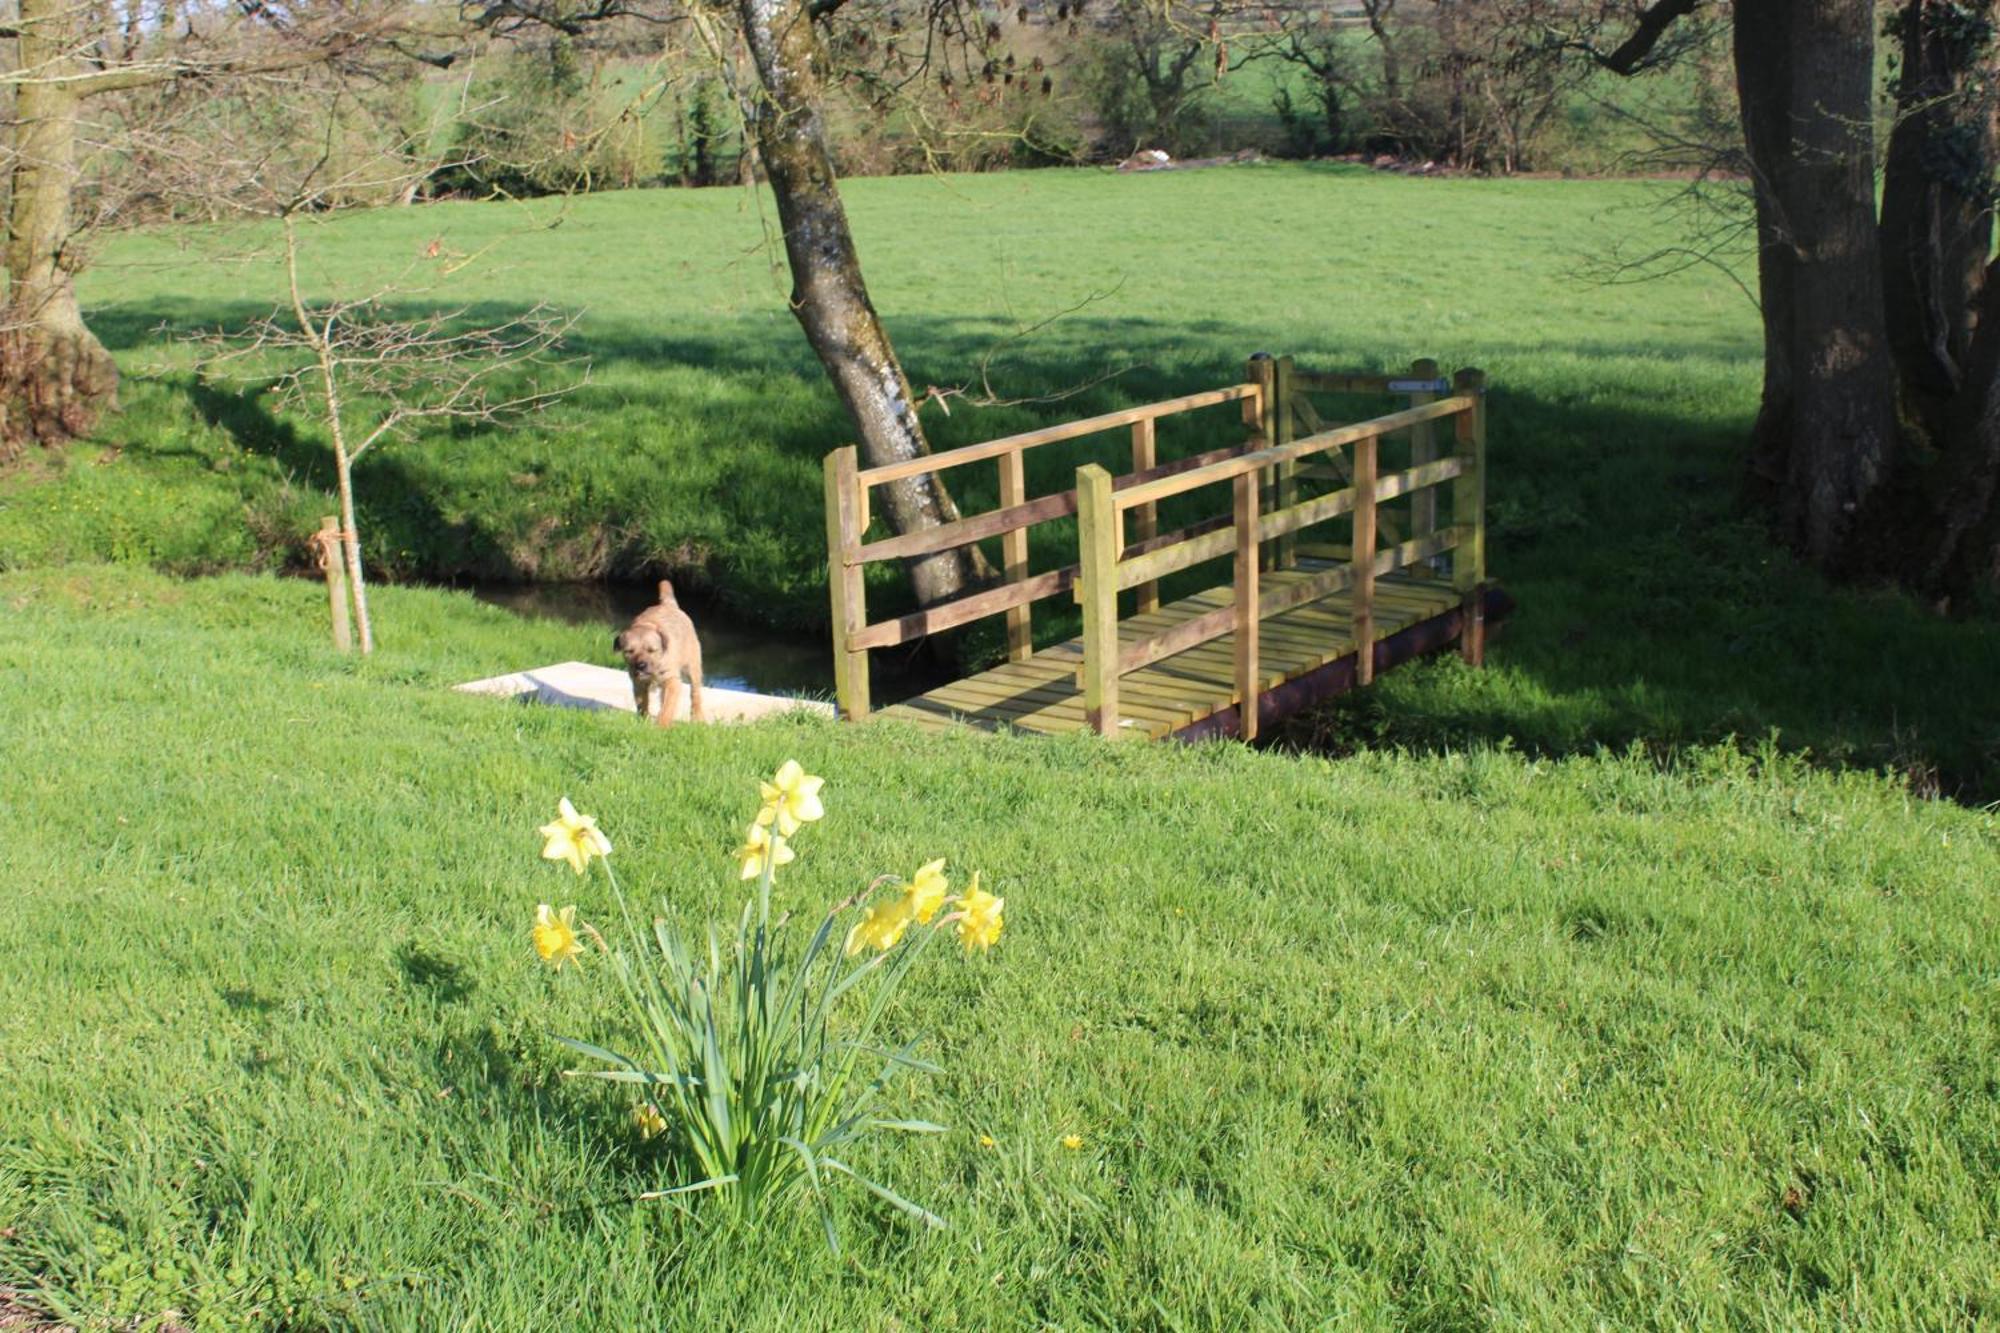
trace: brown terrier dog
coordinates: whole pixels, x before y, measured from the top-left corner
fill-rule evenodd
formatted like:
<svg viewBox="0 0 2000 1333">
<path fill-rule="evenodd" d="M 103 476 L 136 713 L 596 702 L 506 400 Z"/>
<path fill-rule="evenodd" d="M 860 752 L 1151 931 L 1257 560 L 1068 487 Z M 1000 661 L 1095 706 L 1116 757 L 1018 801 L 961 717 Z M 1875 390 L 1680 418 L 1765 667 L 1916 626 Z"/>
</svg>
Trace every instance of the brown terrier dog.
<svg viewBox="0 0 2000 1333">
<path fill-rule="evenodd" d="M 659 585 L 660 603 L 641 612 L 614 640 L 615 649 L 624 657 L 632 683 L 637 712 L 642 722 L 652 714 L 652 694 L 657 687 L 661 693 L 657 725 L 670 726 L 678 709 L 679 684 L 684 669 L 689 682 L 692 720 L 705 721 L 700 646 L 691 620 L 679 607 L 670 581 L 662 580 Z"/>
</svg>

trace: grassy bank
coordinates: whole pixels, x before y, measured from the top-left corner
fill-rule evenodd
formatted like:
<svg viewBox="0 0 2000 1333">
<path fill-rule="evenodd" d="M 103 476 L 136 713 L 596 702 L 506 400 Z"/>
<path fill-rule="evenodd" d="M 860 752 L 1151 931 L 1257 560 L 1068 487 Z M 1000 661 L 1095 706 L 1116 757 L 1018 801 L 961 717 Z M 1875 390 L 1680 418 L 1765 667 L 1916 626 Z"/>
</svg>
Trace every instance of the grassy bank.
<svg viewBox="0 0 2000 1333">
<path fill-rule="evenodd" d="M 1498 749 L 1329 763 L 1245 751 L 949 739 L 813 723 L 651 733 L 626 720 L 453 696 L 441 684 L 520 661 L 580 655 L 582 640 L 438 593 L 385 591 L 384 620 L 409 628 L 365 666 L 325 649 L 310 584 L 237 577 L 181 584 L 140 571 L 82 568 L 0 575 L 0 759 L 11 776 L 4 881 L 15 948 L 0 978 L 0 1282 L 27 1282 L 72 1316 L 392 1327 L 1393 1327 L 1968 1326 L 2000 1311 L 1991 1253 L 2000 1183 L 2000 995 L 1990 955 L 2000 851 L 1990 816 L 1911 798 L 1897 783 L 1735 750 L 1536 761 Z M 895 1021 L 946 1067 L 907 1099 L 955 1131 L 870 1166 L 951 1218 L 952 1230 L 924 1239 L 858 1199 L 841 1204 L 852 1261 L 828 1259 L 811 1220 L 744 1239 L 618 1199 L 670 1179 L 671 1159 L 631 1138 L 616 1105 L 562 1080 L 550 1033 L 604 1034 L 617 1021 L 604 975 L 538 971 L 525 937 L 535 902 L 595 890 L 536 860 L 533 829 L 565 791 L 610 827 L 625 876 L 688 916 L 735 903 L 725 861 L 760 776 L 794 754 L 828 777 L 828 811 L 785 887 L 804 906 L 939 854 L 1008 895 L 1009 936 L 986 966 L 922 968 Z"/>
<path fill-rule="evenodd" d="M 1691 274 L 1647 289 L 1641 303 L 1571 279 L 1582 258 L 1626 229 L 1654 235 L 1651 186 L 1611 182 L 1420 181 L 1345 168 L 1256 166 L 1131 177 L 1086 170 L 855 181 L 846 189 L 872 286 L 918 389 L 978 381 L 983 363 L 999 397 L 1031 399 L 1114 377 L 1058 404 L 927 412 L 938 443 L 945 446 L 1234 379 L 1253 350 L 1290 351 L 1312 365 L 1400 365 L 1416 354 L 1485 365 L 1517 398 L 1496 426 L 1498 446 L 1536 440 L 1570 408 L 1611 404 L 1634 422 L 1618 453 L 1741 423 L 1751 406 L 1754 312 L 1721 278 Z M 594 367 L 592 383 L 547 418 L 514 433 L 461 438 L 446 432 L 364 462 L 361 480 L 374 561 L 392 576 L 564 579 L 664 571 L 707 580 L 786 625 L 824 618 L 818 459 L 849 431 L 788 310 L 781 258 L 767 246 L 768 200 L 726 189 L 630 192 L 544 206 L 454 204 L 339 218 L 313 230 L 308 261 L 328 290 L 362 291 L 419 263 L 416 302 L 468 306 L 484 319 L 550 300 L 582 315 L 572 349 Z M 279 300 L 278 270 L 253 255 L 267 233 L 179 231 L 122 240 L 84 277 L 85 306 L 128 372 L 127 408 L 55 486 L 0 487 L 0 562 L 16 566 L 82 558 L 138 559 L 185 573 L 292 561 L 311 517 L 327 507 L 326 451 L 311 426 L 271 421 L 259 403 L 192 383 L 171 332 L 243 321 Z M 1067 476 L 1078 455 L 1043 450 L 1044 482 Z M 989 500 L 993 478 L 966 476 L 969 500 Z M 1598 475 L 1606 460 L 1574 458 L 1565 465 Z M 1076 307 L 1074 314 L 1030 334 L 1024 328 Z"/>
<path fill-rule="evenodd" d="M 1761 345 L 1750 303 L 1710 269 L 1636 287 L 1595 287 L 1576 274 L 1616 239 L 1638 247 L 1670 235 L 1649 211 L 1661 187 L 1629 182 L 1414 180 L 1326 166 L 1264 166 L 1132 176 L 1079 171 L 853 181 L 846 190 L 876 295 L 918 386 L 976 381 L 983 360 L 1000 397 L 1038 396 L 1120 372 L 1063 402 L 926 412 L 939 445 L 956 444 L 1229 380 L 1251 350 L 1287 350 L 1314 366 L 1397 366 L 1422 353 L 1487 368 L 1493 379 L 1491 566 L 1523 606 L 1488 676 L 1400 672 L 1369 696 L 1313 718 L 1293 737 L 1336 746 L 1385 741 L 1429 749 L 1509 740 L 1536 754 L 1769 736 L 1841 765 L 1895 766 L 1919 784 L 1978 801 L 2000 796 L 2000 724 L 1987 685 L 2000 668 L 2000 630 L 1942 624 L 1903 599 L 1826 589 L 1769 546 L 1735 500 Z M 575 346 L 594 366 L 592 383 L 544 420 L 510 434 L 433 439 L 363 461 L 359 481 L 374 561 L 392 577 L 561 579 L 666 572 L 772 624 L 816 635 L 825 613 L 819 457 L 847 431 L 788 311 L 754 196 L 717 190 L 595 195 L 561 213 L 467 204 L 340 218 L 314 233 L 312 264 L 344 290 L 400 270 L 438 239 L 442 253 L 481 255 L 424 297 L 497 315 L 549 297 L 582 312 Z M 109 559 L 183 572 L 284 565 L 329 504 L 325 448 L 239 397 L 196 386 L 161 330 L 244 319 L 275 300 L 275 272 L 263 262 L 213 263 L 216 247 L 250 248 L 255 233 L 177 233 L 123 241 L 85 279 L 86 301 L 129 372 L 126 413 L 58 473 L 0 478 L 0 567 Z M 1033 455 L 1031 486 L 1055 489 L 1086 456 L 1114 462 L 1110 439 L 1097 454 L 1055 446 Z M 1056 524 L 1037 530 L 1036 564 L 1067 563 L 1073 535 Z M 887 614 L 907 598 L 894 569 L 877 565 L 870 606 Z M 958 478 L 968 505 L 990 504 L 995 478 L 976 468 Z M 1162 431 L 1167 456 L 1214 442 L 1199 427 Z M 1066 607 L 1048 606 L 1044 635 L 1069 632 Z"/>
</svg>

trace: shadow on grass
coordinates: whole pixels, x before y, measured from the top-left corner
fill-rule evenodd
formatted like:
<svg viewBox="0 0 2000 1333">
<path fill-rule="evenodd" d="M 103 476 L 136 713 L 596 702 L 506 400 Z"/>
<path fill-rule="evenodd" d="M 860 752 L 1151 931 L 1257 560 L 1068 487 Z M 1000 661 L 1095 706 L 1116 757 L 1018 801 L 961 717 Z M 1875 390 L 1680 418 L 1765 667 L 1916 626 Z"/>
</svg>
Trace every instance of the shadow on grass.
<svg viewBox="0 0 2000 1333">
<path fill-rule="evenodd" d="M 1278 742 L 1334 752 L 1361 743 L 1437 750 L 1499 740 L 1552 756 L 1634 744 L 1663 748 L 1771 735 L 1834 764 L 1895 768 L 1917 789 L 1980 802 L 2000 797 L 2000 625 L 1942 620 L 1895 593 L 1828 587 L 1770 543 L 1737 491 L 1756 369 L 1732 342 L 1657 349 L 1565 344 L 1558 369 L 1545 342 L 1514 346 L 1485 339 L 1479 355 L 1492 373 L 1488 567 L 1520 604 L 1482 675 L 1444 663 L 1416 667 L 1292 722 Z M 562 404 L 554 424 L 628 469 L 579 492 L 562 522 L 628 532 L 651 520 L 661 472 L 675 475 L 689 546 L 724 544 L 708 575 L 726 592 L 777 607 L 791 628 L 823 632 L 824 562 L 818 459 L 850 432 L 801 339 L 774 341 L 773 320 L 742 317 L 669 332 L 599 324 L 572 337 L 569 352 L 593 363 L 594 385 Z M 945 448 L 1236 380 L 1242 369 L 1241 329 L 1073 317 L 1016 345 L 999 323 L 923 316 L 891 320 L 913 385 L 964 383 L 988 356 L 1002 393 L 1085 386 L 1061 400 L 926 413 L 936 447 Z M 445 517 L 452 477 L 411 448 L 364 461 L 356 480 L 377 544 L 419 553 L 403 573 L 435 578 L 533 576 L 519 555 L 520 517 L 468 507 L 456 522 Z M 325 451 L 240 395 L 184 384 L 191 408 L 241 443 L 322 486 L 330 480 Z M 1030 493 L 1064 488 L 1082 460 L 1120 465 L 1128 446 L 1123 431 L 1088 442 L 1050 446 L 1029 456 Z M 631 579 L 673 573 L 673 533 L 613 545 L 604 574 Z M 1170 458 L 1231 439 L 1233 414 L 1221 408 L 1160 430 L 1161 456 Z M 110 346 L 128 349 L 158 341 L 157 309 L 100 311 L 93 320 Z M 1309 368 L 1382 367 L 1382 358 L 1361 347 L 1283 347 Z M 1073 527 L 1057 522 L 1033 532 L 1033 566 L 1044 569 L 1073 559 Z M 992 469 L 976 466 L 950 477 L 962 506 L 972 513 L 998 502 Z M 262 312 L 201 306 L 170 316 L 169 328 L 215 327 Z M 1075 609 L 1057 598 L 1036 607 L 1043 642 L 1076 632 Z M 907 609 L 906 593 L 890 584 L 871 586 L 871 619 Z M 1388 405 L 1324 401 L 1327 420 L 1353 419 Z M 497 305 L 468 310 L 468 321 L 493 322 L 521 311 Z M 980 634 L 960 646 L 972 658 L 992 651 L 998 635 Z M 693 439 L 726 443 L 690 472 Z M 700 403 L 670 373 L 702 374 Z"/>
</svg>

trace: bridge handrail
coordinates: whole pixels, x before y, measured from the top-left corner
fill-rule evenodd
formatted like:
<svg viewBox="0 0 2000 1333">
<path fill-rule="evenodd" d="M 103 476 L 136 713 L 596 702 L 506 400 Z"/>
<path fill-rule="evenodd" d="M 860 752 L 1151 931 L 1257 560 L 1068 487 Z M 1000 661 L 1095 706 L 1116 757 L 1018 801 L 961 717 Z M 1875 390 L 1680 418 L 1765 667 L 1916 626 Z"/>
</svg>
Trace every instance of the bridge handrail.
<svg viewBox="0 0 2000 1333">
<path fill-rule="evenodd" d="M 858 482 L 871 487 L 922 474 L 939 472 L 1015 452 L 1111 430 L 1209 406 L 1259 397 L 1263 386 L 1251 381 L 1130 408 L 858 471 Z"/>
<path fill-rule="evenodd" d="M 1265 446 L 1176 474 L 1121 487 L 1095 463 L 1078 469 L 1080 561 L 1074 591 L 1084 613 L 1081 668 L 1086 724 L 1106 735 L 1117 729 L 1118 677 L 1213 639 L 1234 633 L 1239 736 L 1255 738 L 1261 689 L 1259 629 L 1263 618 L 1349 589 L 1357 685 L 1371 682 L 1374 670 L 1374 590 L 1378 576 L 1451 554 L 1454 591 L 1461 595 L 1468 657 L 1478 655 L 1476 618 L 1484 584 L 1485 376 L 1465 369 L 1451 381 L 1452 396 L 1294 441 Z M 1231 603 L 1133 642 L 1118 641 L 1117 593 L 1234 552 L 1235 572 Z M 1232 511 L 1227 523 L 1136 554 L 1124 543 L 1125 510 L 1224 482 L 1232 483 Z M 1266 543 L 1351 512 L 1355 537 L 1344 562 L 1266 593 L 1259 587 Z M 1451 482 L 1453 522 L 1437 528 L 1433 508 L 1418 510 L 1420 533 L 1378 551 L 1379 505 L 1402 495 L 1416 495 Z M 1286 484 L 1298 462 L 1352 445 L 1352 485 L 1298 502 Z M 1378 447 L 1383 436 L 1404 430 L 1417 432 L 1411 467 L 1381 476 Z M 1430 458 L 1429 423 L 1452 420 L 1457 448 L 1445 458 Z M 1311 380 L 1290 370 L 1287 359 L 1278 369 L 1279 437 L 1289 432 L 1284 384 Z M 1262 509 L 1261 485 L 1276 478 L 1277 508 Z M 1409 392 L 1430 396 L 1430 384 L 1420 381 Z"/>
<path fill-rule="evenodd" d="M 868 652 L 1000 614 L 1007 615 L 1009 659 L 1023 662 L 1033 655 L 1031 604 L 1072 591 L 1085 611 L 1080 667 L 1090 725 L 1107 733 L 1117 726 L 1117 677 L 1210 639 L 1235 631 L 1242 735 L 1255 735 L 1259 621 L 1291 607 L 1352 588 L 1356 643 L 1373 644 L 1373 583 L 1379 575 L 1451 553 L 1453 577 L 1472 627 L 1484 573 L 1484 375 L 1470 370 L 1441 381 L 1434 361 L 1415 362 L 1408 377 L 1298 371 L 1290 358 L 1253 357 L 1245 382 L 865 470 L 853 445 L 834 450 L 824 462 L 837 692 L 843 715 L 859 719 L 869 712 Z M 873 624 L 867 620 L 863 574 L 868 563 L 920 557 L 1000 537 L 1007 582 Z M 920 531 L 864 542 L 873 487 L 987 460 L 998 461 L 1001 504 L 994 510 Z M 1117 595 L 1136 588 L 1139 614 L 1158 608 L 1160 578 L 1233 552 L 1237 555 L 1232 604 L 1121 647 L 1117 638 Z M 1022 458 L 1029 448 L 1130 426 L 1133 470 L 1117 477 L 1094 463 L 1078 470 L 1076 489 L 1029 499 Z M 1247 441 L 1161 464 L 1155 456 L 1155 425 L 1162 417 L 1240 401 Z M 1345 562 L 1266 593 L 1257 586 L 1266 543 L 1276 543 L 1278 566 L 1293 565 L 1295 533 L 1352 512 L 1355 542 L 1336 552 Z M 1324 429 L 1301 389 L 1405 395 L 1412 407 L 1356 424 Z M 1157 532 L 1157 504 L 1163 500 L 1223 482 L 1233 485 L 1232 512 L 1165 534 Z M 1033 526 L 1075 514 L 1079 522 L 1078 563 L 1029 575 L 1027 532 Z M 1337 465 L 1350 444 L 1355 455 L 1351 486 L 1300 502 L 1296 482 L 1302 463 L 1329 455 Z M 1378 551 L 1377 510 L 1383 501 L 1412 494 L 1416 535 Z M 1412 466 L 1378 476 L 1377 447 L 1382 437 L 1404 430 L 1412 437 Z M 1433 422 L 1454 421 L 1458 448 L 1446 457 L 1434 457 Z M 1453 523 L 1438 528 L 1431 493 L 1452 482 Z M 1359 683 L 1372 679 L 1373 653 L 1358 653 Z"/>
<path fill-rule="evenodd" d="M 1029 575 L 1027 528 L 1076 513 L 1074 490 L 1028 499 L 1023 458 L 1028 449 L 1125 427 L 1131 430 L 1132 469 L 1122 484 L 1145 484 L 1226 459 L 1262 442 L 1261 438 L 1162 464 L 1156 458 L 1156 425 L 1161 418 L 1240 401 L 1245 424 L 1254 431 L 1266 417 L 1270 388 L 1269 362 L 1251 362 L 1251 380 L 864 470 L 853 445 L 834 450 L 825 460 L 829 574 L 835 637 L 836 689 L 842 713 L 859 719 L 869 712 L 867 652 L 1005 613 L 1010 660 L 1023 661 L 1033 655 L 1031 604 L 1072 589 L 1077 566 Z M 867 620 L 863 572 L 867 563 L 922 557 L 998 536 L 1001 541 L 1006 583 L 891 619 L 872 623 Z M 999 463 L 1000 508 L 938 526 L 868 542 L 862 540 L 870 522 L 870 492 L 875 486 L 988 460 Z M 1133 517 L 1138 550 L 1158 541 L 1155 507 L 1145 503 Z M 1157 606 L 1156 586 L 1140 591 L 1141 600 Z"/>
<path fill-rule="evenodd" d="M 1122 511 L 1138 504 L 1153 502 L 1285 463 L 1292 463 L 1369 438 L 1378 438 L 1417 424 L 1454 416 L 1473 409 L 1474 399 L 1456 396 L 1354 424 L 1330 429 L 1287 444 L 1268 446 L 1205 466 L 1122 489 L 1115 506 Z"/>
</svg>

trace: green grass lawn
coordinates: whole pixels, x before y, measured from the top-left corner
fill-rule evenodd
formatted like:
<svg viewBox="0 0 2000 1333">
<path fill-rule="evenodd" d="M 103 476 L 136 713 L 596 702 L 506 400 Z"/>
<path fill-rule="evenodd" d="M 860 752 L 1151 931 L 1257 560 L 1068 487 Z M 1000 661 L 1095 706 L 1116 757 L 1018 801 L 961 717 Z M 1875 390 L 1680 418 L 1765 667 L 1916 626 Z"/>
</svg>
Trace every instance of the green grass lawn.
<svg viewBox="0 0 2000 1333">
<path fill-rule="evenodd" d="M 501 663 L 582 655 L 594 633 L 524 623 L 451 593 L 384 591 L 385 649 L 367 664 L 330 653 L 312 584 L 237 575 L 191 582 L 103 566 L 0 574 L 0 762 L 6 770 L 8 966 L 0 972 L 0 1282 L 26 1283 L 68 1318 L 288 1327 L 1171 1328 L 1972 1327 L 2000 1316 L 2000 972 L 2000 839 L 1988 814 L 1912 797 L 1891 778 L 1826 772 L 1754 747 L 1539 760 L 1501 747 L 1325 761 L 1245 750 L 946 737 L 808 721 L 658 734 L 621 717 L 519 707 L 441 688 Z M 742 1237 L 621 1196 L 676 1181 L 672 1156 L 631 1137 L 618 1102 L 564 1080 L 552 1034 L 619 1034 L 603 969 L 553 976 L 534 962 L 526 931 L 538 900 L 605 913 L 602 885 L 538 861 L 535 829 L 565 792 L 610 829 L 623 875 L 685 920 L 736 907 L 727 858 L 761 777 L 792 755 L 828 778 L 827 809 L 779 887 L 802 910 L 939 854 L 1007 895 L 1009 933 L 987 961 L 926 960 L 892 1020 L 946 1067 L 900 1100 L 954 1130 L 866 1164 L 953 1224 L 921 1236 L 863 1197 L 841 1196 L 848 1258 L 829 1258 L 810 1215 Z M 1435 687 L 1481 697 L 1471 673 L 1447 665 Z"/>
<path fill-rule="evenodd" d="M 1614 241 L 1639 249 L 1674 235 L 1655 209 L 1667 187 L 1639 182 L 1420 180 L 1330 166 L 1266 166 L 1130 176 L 1084 170 L 865 180 L 844 186 L 876 297 L 918 387 L 976 381 L 983 357 L 998 395 L 1029 398 L 1123 372 L 1060 403 L 926 412 L 943 447 L 1233 380 L 1253 350 L 1292 352 L 1308 367 L 1399 367 L 1424 354 L 1492 376 L 1490 567 L 1522 605 L 1486 677 L 1403 671 L 1348 706 L 1315 714 L 1291 734 L 1318 747 L 1389 743 L 1429 750 L 1507 739 L 1538 755 L 1767 737 L 1837 764 L 1895 769 L 1966 800 L 2000 799 L 2000 721 L 1989 684 L 2000 671 L 2000 632 L 1989 622 L 1950 625 L 1897 596 L 1828 589 L 1772 548 L 1736 499 L 1762 353 L 1755 310 L 1723 275 L 1702 268 L 1647 285 L 1603 288 L 1578 275 Z M 439 437 L 362 461 L 363 521 L 374 562 L 391 577 L 572 578 L 666 573 L 783 629 L 821 635 L 826 612 L 819 460 L 848 430 L 788 310 L 756 196 L 723 189 L 595 195 L 563 209 L 459 204 L 333 219 L 310 242 L 326 287 L 351 292 L 406 268 L 435 237 L 446 253 L 482 256 L 423 297 L 499 315 L 548 299 L 582 313 L 574 349 L 593 363 L 592 383 L 544 419 L 510 434 Z M 271 421 L 257 403 L 194 384 L 162 330 L 244 319 L 278 297 L 269 262 L 215 263 L 217 250 L 254 251 L 255 231 L 133 237 L 111 248 L 83 283 L 92 318 L 128 368 L 127 411 L 62 468 L 0 478 L 0 568 L 108 559 L 186 573 L 296 564 L 303 536 L 329 508 L 327 455 L 316 434 Z M 1089 448 L 1048 447 L 1031 456 L 1031 487 L 1061 489 L 1084 458 L 1114 461 L 1122 436 Z M 1216 442 L 1228 412 L 1161 431 L 1167 457 Z M 1073 561 L 1073 529 L 1056 523 L 1035 529 L 1038 566 Z M 870 608 L 888 615 L 907 601 L 895 568 L 876 565 Z M 980 467 L 954 477 L 969 508 L 993 504 L 997 479 Z M 1038 607 L 1043 639 L 1074 631 L 1073 607 Z M 1082 309 L 1023 337 L 1024 328 L 1082 302 Z M 992 634 L 958 647 L 970 659 L 991 648 Z"/>
<path fill-rule="evenodd" d="M 1625 183 L 1410 181 L 1344 167 L 1256 166 L 1217 171 L 1122 176 L 1093 170 L 862 180 L 845 187 L 874 292 L 918 389 L 977 381 L 983 360 L 1000 397 L 1037 398 L 1111 375 L 1111 382 L 1053 405 L 927 413 L 938 445 L 952 445 L 1235 379 L 1254 350 L 1289 351 L 1311 366 L 1401 366 L 1418 354 L 1485 366 L 1516 402 L 1495 424 L 1499 445 L 1537 441 L 1549 403 L 1574 409 L 1602 403 L 1616 384 L 1617 410 L 1651 426 L 1638 440 L 1600 440 L 1618 451 L 1740 423 L 1754 402 L 1755 313 L 1724 280 L 1691 275 L 1628 295 L 1571 280 L 1582 259 L 1622 228 L 1659 233 L 1645 215 L 1654 187 Z M 597 194 L 569 205 L 452 204 L 337 218 L 312 232 L 307 266 L 326 275 L 321 289 L 356 293 L 416 266 L 436 282 L 409 300 L 499 316 L 548 300 L 582 316 L 571 350 L 594 366 L 592 383 L 544 420 L 509 435 L 438 436 L 363 462 L 364 511 L 374 561 L 393 575 L 559 578 L 668 572 L 705 580 L 784 625 L 825 617 L 818 460 L 850 432 L 787 308 L 782 256 L 768 247 L 769 201 L 735 189 Z M 130 237 L 113 246 L 83 280 L 89 316 L 128 370 L 127 411 L 102 431 L 116 461 L 72 468 L 57 487 L 9 482 L 0 492 L 0 563 L 15 566 L 71 558 L 142 559 L 182 573 L 295 559 L 298 536 L 329 501 L 326 452 L 309 424 L 271 422 L 259 403 L 192 383 L 170 332 L 242 321 L 279 300 L 277 267 L 252 255 L 271 237 L 253 229 Z M 1044 484 L 1066 479 L 1080 455 L 1047 449 L 1036 456 Z M 448 278 L 418 258 L 434 238 L 445 254 L 481 256 Z M 962 477 L 968 501 L 990 500 L 994 477 Z M 1081 304 L 1072 315 L 1029 335 L 1023 329 Z M 1595 473 L 1605 460 L 1576 458 L 1568 466 Z"/>
<path fill-rule="evenodd" d="M 453 593 L 380 587 L 373 660 L 334 656 L 316 584 L 274 577 L 330 503 L 320 439 L 190 378 L 168 329 L 246 319 L 276 299 L 269 264 L 214 262 L 255 233 L 153 235 L 120 242 L 86 278 L 86 304 L 127 370 L 126 409 L 92 445 L 0 479 L 0 769 L 9 775 L 1 882 L 14 949 L 0 977 L 0 1279 L 83 1324 L 431 1327 L 1966 1327 L 2000 1318 L 1999 831 L 1975 801 L 2000 796 L 2000 625 L 1948 622 L 1893 594 L 1827 588 L 1768 545 L 1735 498 L 1760 353 L 1754 310 L 1717 274 L 1605 290 L 1574 275 L 1612 236 L 1666 237 L 1645 184 L 1410 180 L 1326 167 L 1262 167 L 1140 177 L 1078 172 L 860 181 L 845 187 L 877 298 L 919 387 L 990 374 L 1000 396 L 1032 396 L 1120 372 L 1066 402 L 930 414 L 942 446 L 1232 380 L 1252 350 L 1290 351 L 1310 367 L 1480 364 L 1492 376 L 1492 568 L 1521 604 L 1483 672 L 1430 662 L 1293 722 L 1274 751 L 939 737 L 810 721 L 660 734 L 622 719 L 455 696 L 448 683 L 606 651 L 602 631 L 525 621 Z M 801 638 L 824 632 L 819 460 L 845 428 L 786 308 L 752 196 L 720 190 L 592 196 L 562 211 L 462 205 L 335 219 L 312 242 L 328 287 L 401 270 L 430 242 L 483 257 L 424 297 L 506 314 L 547 298 L 576 311 L 591 385 L 523 431 L 434 439 L 363 461 L 364 525 L 386 576 L 557 578 L 668 572 Z M 1008 936 L 989 960 L 927 959 L 893 1017 L 946 1071 L 904 1090 L 899 1106 L 954 1130 L 857 1164 L 950 1218 L 949 1232 L 920 1236 L 864 1196 L 841 1198 L 847 1258 L 829 1257 L 811 1214 L 741 1237 L 625 1196 L 685 1179 L 670 1152 L 632 1136 L 619 1101 L 565 1080 L 553 1035 L 620 1036 L 608 977 L 541 969 L 526 937 L 538 901 L 606 914 L 601 885 L 539 862 L 534 831 L 566 793 L 610 828 L 623 875 L 685 922 L 738 906 L 729 860 L 763 777 L 789 756 L 828 778 L 828 810 L 779 884 L 802 912 L 940 854 L 1008 897 Z M 1049 490 L 1116 443 L 1035 455 L 1031 483 Z M 1162 431 L 1167 457 L 1216 441 L 1209 428 Z M 1034 558 L 1065 561 L 1070 531 L 1050 524 Z M 885 613 L 904 596 L 888 570 L 870 598 Z"/>
</svg>

